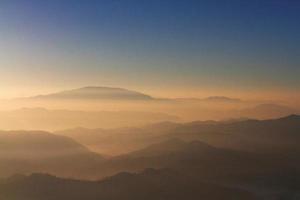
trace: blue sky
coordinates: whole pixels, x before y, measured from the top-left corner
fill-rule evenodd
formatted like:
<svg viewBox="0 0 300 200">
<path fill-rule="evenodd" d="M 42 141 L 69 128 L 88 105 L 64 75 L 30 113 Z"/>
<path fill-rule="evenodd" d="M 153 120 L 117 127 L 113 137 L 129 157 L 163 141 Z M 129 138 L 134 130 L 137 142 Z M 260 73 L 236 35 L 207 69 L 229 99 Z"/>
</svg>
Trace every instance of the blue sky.
<svg viewBox="0 0 300 200">
<path fill-rule="evenodd" d="M 226 91 L 260 91 L 267 90 L 295 92 L 299 90 L 300 82 L 299 76 L 300 72 L 300 3 L 296 1 L 271 0 L 261 1 L 242 1 L 238 0 L 222 1 L 211 1 L 141 0 L 43 0 L 27 1 L 3 0 L 0 4 L 0 75 L 3 95 L 27 95 L 34 92 L 44 92 L 61 88 L 69 88 L 90 85 L 103 85 L 125 87 L 159 93 L 158 88 L 171 91 L 196 91 L 207 90 L 219 92 L 220 88 Z"/>
</svg>

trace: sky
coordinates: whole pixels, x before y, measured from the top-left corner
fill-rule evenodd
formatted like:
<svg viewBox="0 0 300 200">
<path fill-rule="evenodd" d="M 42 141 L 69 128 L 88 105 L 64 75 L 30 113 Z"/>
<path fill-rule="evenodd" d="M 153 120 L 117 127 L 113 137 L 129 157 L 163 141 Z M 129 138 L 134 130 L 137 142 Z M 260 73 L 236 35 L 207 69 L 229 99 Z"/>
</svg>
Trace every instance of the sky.
<svg viewBox="0 0 300 200">
<path fill-rule="evenodd" d="M 0 0 L 0 98 L 8 98 L 53 92 L 59 90 L 88 86 L 102 86 L 123 87 L 162 97 L 196 97 L 208 95 L 223 95 L 239 97 L 291 99 L 298 100 L 300 91 L 300 1 L 282 0 L 249 1 L 231 0 L 227 1 L 205 0 L 105 0 Z"/>
</svg>

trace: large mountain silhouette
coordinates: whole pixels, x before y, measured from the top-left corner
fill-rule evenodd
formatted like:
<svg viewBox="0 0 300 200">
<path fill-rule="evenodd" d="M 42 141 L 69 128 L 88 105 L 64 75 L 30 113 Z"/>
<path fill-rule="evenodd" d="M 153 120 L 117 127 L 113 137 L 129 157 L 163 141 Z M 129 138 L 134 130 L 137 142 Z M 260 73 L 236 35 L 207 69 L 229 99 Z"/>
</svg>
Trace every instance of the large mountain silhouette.
<svg viewBox="0 0 300 200">
<path fill-rule="evenodd" d="M 31 98 L 38 99 L 67 99 L 76 100 L 80 99 L 87 100 L 150 100 L 154 99 L 151 96 L 138 92 L 121 88 L 103 87 L 95 87 L 89 86 L 91 87 L 85 87 L 77 89 L 69 90 L 61 92 L 45 95 L 41 95 L 33 97 Z"/>
<path fill-rule="evenodd" d="M 193 200 L 199 199 L 214 200 L 230 200 L 235 199 L 252 200 L 257 199 L 254 195 L 249 192 L 238 189 L 222 186 L 216 184 L 203 182 L 175 171 L 171 170 L 158 170 L 148 169 L 140 173 L 121 173 L 101 181 L 80 181 L 67 179 L 63 179 L 43 174 L 35 174 L 28 176 L 20 176 L 16 178 L 9 179 L 0 184 L 0 200 L 12 200 L 16 199 L 29 200 L 67 200 L 65 199 L 80 200 L 84 199 L 93 200 L 99 199 L 120 200 L 152 200 L 156 199 L 173 200 L 184 200 L 188 199 Z"/>
<path fill-rule="evenodd" d="M 224 96 L 212 96 L 208 97 L 200 100 L 208 102 L 225 103 L 240 103 L 243 101 L 240 99 L 236 98 L 232 98 Z"/>
<path fill-rule="evenodd" d="M 173 99 L 172 98 L 166 99 L 156 98 L 146 94 L 136 91 L 126 89 L 122 88 L 94 86 L 87 86 L 89 87 L 84 87 L 76 89 L 68 90 L 60 92 L 44 95 L 39 95 L 30 98 L 43 99 L 74 99 L 72 100 L 80 99 L 103 100 L 159 100 L 170 101 L 175 100 L 196 101 L 194 100 L 202 101 L 220 103 L 238 103 L 243 101 L 236 98 L 232 98 L 224 96 L 212 96 L 200 99 L 195 98 L 191 98 Z"/>
</svg>

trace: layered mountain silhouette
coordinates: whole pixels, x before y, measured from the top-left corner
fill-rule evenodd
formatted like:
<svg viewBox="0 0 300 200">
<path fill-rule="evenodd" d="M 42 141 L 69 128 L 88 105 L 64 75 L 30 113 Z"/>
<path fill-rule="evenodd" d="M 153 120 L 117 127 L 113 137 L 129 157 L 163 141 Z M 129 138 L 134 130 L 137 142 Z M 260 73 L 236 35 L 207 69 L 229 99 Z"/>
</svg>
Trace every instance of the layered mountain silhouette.
<svg viewBox="0 0 300 200">
<path fill-rule="evenodd" d="M 174 129 L 170 135 L 189 140 L 199 139 L 215 146 L 258 152 L 280 152 L 284 151 L 293 152 L 299 152 L 299 147 L 296 142 L 300 139 L 299 131 L 300 131 L 300 115 L 291 115 L 289 116 L 272 120 L 247 120 L 238 122 L 228 123 L 205 124 L 201 123 L 188 123 Z"/>
<path fill-rule="evenodd" d="M 175 171 L 165 169 L 161 170 L 148 169 L 140 173 L 121 173 L 101 181 L 82 181 L 63 179 L 43 174 L 34 174 L 29 176 L 19 177 L 12 180 L 10 179 L 0 184 L 0 200 L 12 200 L 16 199 L 29 200 L 64 200 L 68 199 L 79 200 L 83 199 L 94 200 L 99 199 L 122 200 L 151 200 L 155 199 L 174 200 L 196 199 L 219 200 L 230 200 L 234 199 L 253 200 L 257 199 L 254 195 L 249 192 L 243 190 L 200 181 Z"/>
<path fill-rule="evenodd" d="M 137 128 L 111 129 L 86 129 L 84 128 L 67 130 L 56 132 L 58 134 L 65 135 L 73 138 L 74 140 L 79 141 L 97 151 L 101 152 L 117 154 L 124 153 L 140 149 L 152 144 L 161 142 L 175 137 L 187 141 L 199 140 L 205 142 L 214 146 L 239 150 L 265 152 L 298 151 L 299 149 L 297 142 L 299 138 L 300 123 L 300 119 L 299 115 L 288 115 L 290 116 L 272 120 L 253 120 L 249 119 L 222 121 L 198 121 L 186 123 L 179 123 L 165 122 Z"/>
<path fill-rule="evenodd" d="M 101 171 L 107 174 L 114 174 L 120 171 L 127 171 L 134 172 L 142 170 L 149 167 L 158 169 L 161 168 L 170 168 L 182 171 L 189 175 L 204 179 L 226 179 L 235 177 L 243 174 L 246 176 L 252 176 L 260 172 L 258 170 L 266 170 L 273 174 L 273 171 L 268 169 L 274 162 L 269 158 L 241 151 L 213 147 L 200 141 L 185 142 L 179 139 L 174 138 L 163 142 L 151 145 L 143 149 L 109 159 L 104 165 L 102 165 Z"/>
<path fill-rule="evenodd" d="M 249 171 L 249 165 L 253 169 L 268 167 L 275 164 L 272 159 L 277 158 L 284 159 L 285 168 L 294 167 L 296 163 L 292 163 L 289 159 L 295 159 L 299 154 L 297 142 L 299 137 L 299 126 L 300 116 L 292 115 L 281 119 L 260 121 L 256 120 L 250 120 L 234 122 L 196 122 L 183 124 L 171 123 L 162 123 L 145 126 L 141 128 L 129 128 L 110 130 L 103 130 L 99 133 L 99 129 L 85 133 L 86 129 L 77 129 L 75 134 L 62 133 L 79 141 L 84 137 L 89 138 L 89 142 L 101 143 L 99 145 L 110 145 L 109 150 L 113 147 L 127 149 L 128 153 L 107 159 L 89 150 L 73 140 L 64 136 L 59 136 L 44 132 L 2 132 L 0 149 L 2 157 L 1 168 L 2 176 L 7 176 L 16 173 L 45 172 L 65 177 L 90 178 L 100 178 L 123 171 L 138 171 L 148 167 L 159 168 L 169 167 L 174 168 L 189 168 L 194 165 L 194 169 L 206 170 L 206 174 L 213 174 L 220 169 L 214 166 L 228 167 L 227 174 L 235 172 L 239 169 Z M 132 144 L 132 150 L 126 147 Z M 234 161 L 236 167 L 230 167 Z M 208 173 L 211 169 L 214 173 Z"/>
<path fill-rule="evenodd" d="M 16 175 L 0 181 L 0 199 L 6 200 L 25 199 L 94 199 L 213 199 L 298 199 L 300 192 L 300 170 L 299 149 L 298 145 L 299 137 L 300 115 L 291 115 L 286 117 L 272 120 L 251 120 L 218 122 L 214 121 L 183 123 L 185 124 L 166 122 L 136 128 L 128 128 L 108 130 L 91 130 L 86 136 L 91 138 L 95 134 L 94 140 L 107 134 L 106 143 L 118 146 L 128 146 L 129 140 L 122 143 L 124 138 L 143 144 L 136 150 L 112 157 L 106 157 L 96 154 L 69 137 L 55 135 L 45 132 L 26 131 L 8 132 L 0 132 L 0 167 L 1 177 L 15 174 L 46 173 L 53 175 L 38 174 L 28 175 Z M 84 134 L 85 129 L 74 129 L 78 133 L 68 135 L 75 138 L 77 134 Z M 67 177 L 87 180 L 92 179 L 101 181 L 88 181 L 67 179 Z M 124 137 L 119 138 L 119 144 L 115 140 L 124 133 Z M 65 179 L 53 177 L 52 175 L 65 177 Z"/>
</svg>

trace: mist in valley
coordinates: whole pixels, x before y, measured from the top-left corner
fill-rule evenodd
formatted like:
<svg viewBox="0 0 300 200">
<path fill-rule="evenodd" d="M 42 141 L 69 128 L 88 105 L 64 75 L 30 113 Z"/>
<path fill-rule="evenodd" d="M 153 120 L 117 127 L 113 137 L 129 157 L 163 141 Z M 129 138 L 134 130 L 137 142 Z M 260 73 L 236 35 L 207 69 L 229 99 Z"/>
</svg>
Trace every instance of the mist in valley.
<svg viewBox="0 0 300 200">
<path fill-rule="evenodd" d="M 178 0 L 100 0 L 96 1 L 74 0 L 0 0 L 0 200 L 300 200 L 300 50 L 300 1 L 270 0 L 266 1 Z"/>
<path fill-rule="evenodd" d="M 172 99 L 164 100 L 152 98 L 145 100 L 136 99 L 126 100 L 103 99 L 101 95 L 103 88 L 94 88 L 93 93 L 98 98 L 84 97 L 67 99 L 59 97 L 55 99 L 56 105 L 65 105 L 64 109 L 55 109 L 45 106 L 53 104 L 45 97 L 34 100 L 44 104 L 45 108 L 21 108 L 14 110 L 7 110 L 0 113 L 1 124 L 0 141 L 0 199 L 78 199 L 82 198 L 95 199 L 107 198 L 114 199 L 155 199 L 159 198 L 172 199 L 194 198 L 221 199 L 262 199 L 299 198 L 299 145 L 300 117 L 295 109 L 277 104 L 263 104 L 222 97 L 213 97 L 202 99 L 184 100 Z M 73 110 L 66 101 L 77 103 L 79 108 L 81 104 L 103 105 L 107 103 L 118 103 L 114 104 L 118 111 L 84 110 Z M 187 105 L 195 108 L 180 115 L 180 110 L 186 110 Z M 193 115 L 197 121 L 189 121 L 187 117 Z M 129 105 L 137 107 L 130 111 Z M 172 108 L 173 112 L 168 112 L 167 108 Z M 21 99 L 28 102 L 33 99 Z M 161 112 L 153 112 L 154 108 Z M 166 110 L 160 109 L 165 106 Z M 34 189 L 39 186 L 39 190 Z"/>
</svg>

